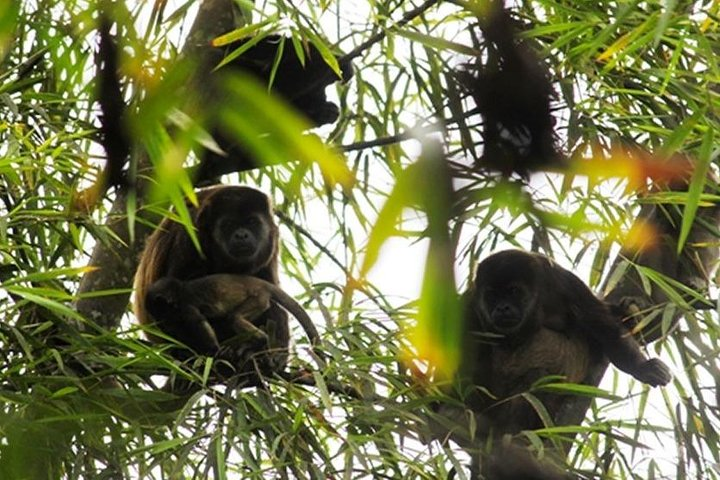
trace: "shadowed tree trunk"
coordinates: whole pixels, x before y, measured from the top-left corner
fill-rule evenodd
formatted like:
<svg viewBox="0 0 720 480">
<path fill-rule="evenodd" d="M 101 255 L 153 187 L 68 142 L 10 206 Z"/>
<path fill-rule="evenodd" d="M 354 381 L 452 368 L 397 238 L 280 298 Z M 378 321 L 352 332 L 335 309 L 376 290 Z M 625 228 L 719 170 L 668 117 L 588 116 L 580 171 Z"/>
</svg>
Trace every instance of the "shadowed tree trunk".
<svg viewBox="0 0 720 480">
<path fill-rule="evenodd" d="M 78 292 L 79 296 L 93 292 L 109 290 L 122 290 L 123 292 L 109 295 L 81 298 L 77 301 L 76 308 L 79 313 L 103 327 L 110 329 L 115 328 L 127 307 L 140 254 L 144 246 L 144 241 L 152 230 L 151 225 L 160 220 L 142 208 L 148 184 L 143 175 L 151 172 L 149 157 L 143 152 L 139 152 L 137 162 L 138 173 L 135 191 L 118 190 L 106 223 L 115 237 L 108 236 L 106 242 L 99 241 L 94 248 L 89 266 L 96 268 L 83 276 Z M 201 4 L 181 54 L 185 58 L 196 63 L 197 81 L 192 82 L 192 101 L 197 101 L 209 93 L 202 90 L 205 84 L 202 80 L 203 75 L 222 59 L 223 50 L 211 47 L 210 40 L 243 24 L 245 19 L 233 0 L 204 0 Z M 132 236 L 126 215 L 129 195 L 136 195 L 138 221 L 134 222 Z"/>
</svg>

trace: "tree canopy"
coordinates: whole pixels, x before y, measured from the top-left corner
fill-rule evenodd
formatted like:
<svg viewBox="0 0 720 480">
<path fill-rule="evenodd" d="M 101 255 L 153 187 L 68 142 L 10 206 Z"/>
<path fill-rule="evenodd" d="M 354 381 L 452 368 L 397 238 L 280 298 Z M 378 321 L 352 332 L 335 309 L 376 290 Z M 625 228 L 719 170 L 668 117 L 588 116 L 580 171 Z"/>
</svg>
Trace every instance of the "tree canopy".
<svg viewBox="0 0 720 480">
<path fill-rule="evenodd" d="M 0 347 L 0 478 L 443 478 L 466 475 L 467 455 L 454 445 L 429 440 L 423 418 L 443 394 L 431 380 L 446 381 L 457 368 L 462 334 L 458 293 L 466 289 L 475 265 L 494 251 L 510 247 L 543 252 L 576 273 L 602 297 L 631 274 L 616 265 L 617 256 L 653 235 L 635 222 L 642 206 L 662 204 L 680 208 L 677 249 L 682 250 L 703 209 L 720 202 L 713 174 L 718 166 L 715 107 L 718 102 L 720 3 L 712 1 L 507 1 L 508 23 L 518 33 L 508 54 L 502 35 L 486 23 L 491 0 L 260 2 L 221 0 L 98 2 L 79 0 L 0 0 Z M 133 275 L 147 235 L 167 215 L 193 230 L 186 201 L 194 202 L 193 189 L 220 179 L 223 183 L 255 186 L 272 197 L 281 231 L 280 284 L 306 308 L 320 330 L 329 365 L 319 370 L 300 327 L 294 324 L 291 370 L 310 372 L 304 382 L 268 377 L 266 389 L 209 385 L 210 357 L 181 365 L 168 354 L 169 344 L 150 344 L 130 312 Z M 568 467 L 589 478 L 720 478 L 720 378 L 717 291 L 677 285 L 654 269 L 632 266 L 644 284 L 665 290 L 669 302 L 656 310 L 648 349 L 669 363 L 675 379 L 663 389 L 650 389 L 610 367 L 598 388 L 548 379 L 542 386 L 594 399 L 581 424 L 523 433 L 537 446 L 542 438 L 573 434 Z M 328 99 L 339 106 L 339 118 L 319 127 L 270 88 L 243 74 L 220 76 L 224 66 L 244 57 L 252 43 L 281 34 L 283 54 L 305 64 L 311 51 L 340 79 L 346 62 L 352 63 L 352 77 L 327 87 Z M 488 118 L 521 125 L 546 129 L 554 147 L 535 146 L 552 159 L 531 164 L 489 163 Z M 685 191 L 656 188 L 689 159 L 694 169 Z M 171 376 L 192 381 L 200 388 L 188 397 L 161 388 Z M 237 140 L 243 150 L 224 159 L 207 154 L 228 148 L 223 139 Z M 546 105 L 534 101 L 547 94 L 549 120 L 532 123 Z M 491 70 L 497 56 L 504 56 L 502 75 Z M 476 73 L 486 80 L 469 89 L 467 79 Z M 269 83 L 286 82 L 271 65 Z M 714 244 L 719 225 L 707 225 Z M 498 145 L 508 145 L 502 132 L 495 132 Z"/>
</svg>

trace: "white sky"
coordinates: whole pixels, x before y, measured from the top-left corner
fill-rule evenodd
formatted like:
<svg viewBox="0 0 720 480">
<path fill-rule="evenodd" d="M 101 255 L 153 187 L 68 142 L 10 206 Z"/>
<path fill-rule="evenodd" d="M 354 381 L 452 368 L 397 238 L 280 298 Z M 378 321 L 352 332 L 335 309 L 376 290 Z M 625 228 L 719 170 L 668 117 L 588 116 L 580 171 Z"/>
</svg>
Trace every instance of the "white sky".
<svg viewBox="0 0 720 480">
<path fill-rule="evenodd" d="M 416 242 L 394 237 L 386 243 L 381 252 L 379 260 L 369 275 L 370 280 L 376 285 L 397 305 L 416 299 L 419 295 L 427 249 L 427 241 Z M 636 395 L 640 390 L 639 386 L 626 375 L 611 367 L 601 386 L 613 391 L 613 385 L 618 382 L 617 393 L 628 398 L 605 412 L 606 416 L 621 420 L 627 420 L 633 424 L 638 407 L 638 399 Z M 650 446 L 651 450 L 638 453 L 640 458 L 652 457 L 658 462 L 667 463 L 665 471 L 672 472 L 677 456 L 675 444 L 672 434 L 656 436 L 643 431 L 638 440 Z M 651 391 L 647 411 L 648 421 L 654 424 L 666 425 L 669 429 L 673 425 L 667 417 L 668 408 L 665 403 L 675 404 L 680 401 L 675 388 L 662 389 L 656 388 Z M 367 24 L 366 2 L 346 1 L 341 3 L 343 7 L 343 15 L 350 23 L 340 25 L 341 30 Z M 305 227 L 322 242 L 324 232 L 332 232 L 332 226 L 328 225 L 323 206 L 318 206 L 318 212 L 323 212 L 321 215 L 308 215 L 308 223 Z M 685 382 L 683 373 L 665 352 L 661 357 L 669 365 L 680 382 Z M 335 36 L 337 24 L 330 22 L 322 28 L 332 40 Z M 457 267 L 457 281 L 460 286 L 464 284 L 467 268 Z M 287 281 L 286 287 L 290 293 L 303 293 L 300 286 Z M 588 267 L 573 270 L 586 282 L 588 276 Z M 320 270 L 313 280 L 317 281 L 331 274 Z M 412 125 L 416 122 L 416 117 L 409 112 L 407 124 Z M 638 466 L 638 471 L 643 471 L 647 465 L 642 461 Z M 565 267 L 571 267 L 558 257 L 558 262 Z M 170 4 L 182 4 L 180 0 L 170 0 Z M 190 12 L 186 18 L 193 19 L 195 15 Z M 402 49 L 396 48 L 395 53 L 401 55 Z M 341 282 L 345 279 L 335 278 L 335 281 Z M 529 237 L 524 243 L 529 247 Z M 544 179 L 536 179 L 540 185 Z M 308 212 L 312 212 L 312 207 L 308 207 Z M 333 281 L 332 277 L 324 280 Z M 167 12 L 174 11 L 170 7 Z M 629 450 L 625 454 L 632 455 Z M 472 234 L 466 231 L 466 235 Z"/>
</svg>

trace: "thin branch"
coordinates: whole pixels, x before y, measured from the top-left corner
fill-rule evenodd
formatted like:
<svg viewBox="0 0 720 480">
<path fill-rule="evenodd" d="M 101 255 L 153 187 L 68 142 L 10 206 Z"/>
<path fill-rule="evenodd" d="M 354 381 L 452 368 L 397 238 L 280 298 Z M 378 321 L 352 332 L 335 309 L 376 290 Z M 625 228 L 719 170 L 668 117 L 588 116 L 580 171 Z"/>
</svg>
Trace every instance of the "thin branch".
<svg viewBox="0 0 720 480">
<path fill-rule="evenodd" d="M 367 40 L 342 57 L 342 61 L 350 61 L 361 55 L 366 50 L 375 44 L 383 40 L 386 36 L 389 29 L 398 29 L 404 26 L 439 2 L 439 0 L 427 0 L 419 6 L 406 12 L 400 20 L 392 26 L 373 35 Z"/>
<path fill-rule="evenodd" d="M 452 117 L 436 122 L 430 123 L 426 125 L 409 129 L 394 135 L 378 138 L 373 140 L 363 141 L 337 146 L 343 151 L 347 152 L 382 146 L 390 145 L 418 138 L 418 132 L 443 132 L 447 126 L 458 123 L 462 120 L 466 119 L 479 112 L 479 108 L 474 108 L 457 117 Z"/>
<path fill-rule="evenodd" d="M 382 137 L 374 140 L 362 141 L 340 146 L 340 150 L 347 152 L 382 146 L 391 145 L 416 138 L 412 130 L 386 137 Z M 429 128 L 429 130 L 438 130 L 440 129 Z"/>
</svg>

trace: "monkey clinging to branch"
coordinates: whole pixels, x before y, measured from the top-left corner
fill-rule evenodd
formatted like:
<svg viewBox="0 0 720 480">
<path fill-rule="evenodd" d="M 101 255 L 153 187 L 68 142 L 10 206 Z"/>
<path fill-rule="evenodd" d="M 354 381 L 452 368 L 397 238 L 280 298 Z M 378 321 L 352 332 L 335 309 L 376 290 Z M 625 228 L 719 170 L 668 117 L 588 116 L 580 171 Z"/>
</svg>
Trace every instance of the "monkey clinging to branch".
<svg viewBox="0 0 720 480">
<path fill-rule="evenodd" d="M 537 460 L 529 451 L 520 432 L 563 423 L 563 411 L 576 396 L 541 389 L 532 390 L 536 383 L 545 377 L 557 375 L 572 383 L 589 383 L 596 367 L 606 365 L 608 361 L 640 381 L 653 386 L 665 385 L 672 379 L 669 369 L 660 359 L 646 359 L 638 344 L 605 304 L 577 277 L 545 256 L 510 249 L 493 255 L 479 263 L 474 281 L 464 296 L 465 308 L 465 330 L 462 360 L 453 392 L 475 417 L 476 430 L 468 429 L 466 422 L 439 429 L 430 424 L 437 436 L 452 438 L 469 451 L 487 453 L 474 456 L 474 470 L 493 480 L 538 479 L 563 479 L 567 476 L 554 464 Z M 458 417 L 456 404 L 441 404 L 438 409 L 439 414 L 448 418 Z M 513 437 L 509 446 L 504 441 L 505 434 Z M 542 404 L 543 416 L 536 405 Z M 534 396 L 536 403 L 527 399 Z M 490 452 L 483 451 L 489 444 Z M 443 425 L 442 417 L 436 423 Z"/>
<path fill-rule="evenodd" d="M 628 329 L 638 329 L 637 335 L 645 342 L 656 340 L 673 328 L 684 312 L 671 299 L 670 291 L 674 291 L 694 308 L 709 308 L 707 298 L 704 306 L 701 298 L 708 295 L 711 280 L 720 260 L 720 202 L 701 200 L 682 250 L 678 252 L 679 241 L 684 215 L 683 198 L 689 189 L 688 178 L 677 178 L 664 185 L 656 186 L 648 194 L 632 227 L 644 233 L 645 244 L 634 250 L 623 248 L 612 269 L 624 268 L 623 279 L 619 286 L 613 288 L 605 299 L 617 316 L 625 320 Z M 718 176 L 710 171 L 706 178 L 704 193 L 718 195 Z M 652 281 L 642 272 L 643 267 L 661 275 L 658 281 Z M 672 309 L 669 323 L 665 314 L 666 308 Z"/>
<path fill-rule="evenodd" d="M 485 59 L 478 56 L 475 63 L 458 72 L 458 82 L 473 98 L 482 117 L 484 149 L 480 165 L 500 172 L 507 176 L 514 172 L 525 176 L 531 171 L 564 164 L 556 149 L 550 103 L 553 91 L 547 70 L 526 40 L 519 38 L 514 22 L 500 0 L 487 2 L 487 10 L 478 20 L 483 36 L 483 42 L 487 55 Z"/>
</svg>

